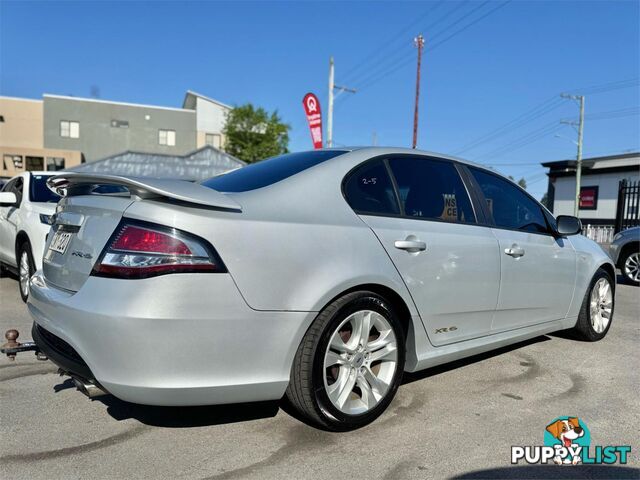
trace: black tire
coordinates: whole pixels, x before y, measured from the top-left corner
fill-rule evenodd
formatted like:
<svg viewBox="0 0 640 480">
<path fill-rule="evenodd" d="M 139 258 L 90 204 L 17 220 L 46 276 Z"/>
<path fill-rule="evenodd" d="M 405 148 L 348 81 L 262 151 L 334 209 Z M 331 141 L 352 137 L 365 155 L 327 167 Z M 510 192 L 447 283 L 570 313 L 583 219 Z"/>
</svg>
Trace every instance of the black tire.
<svg viewBox="0 0 640 480">
<path fill-rule="evenodd" d="M 640 282 L 631 277 L 624 267 L 628 259 L 633 255 L 638 255 L 637 245 L 635 248 L 627 248 L 623 253 L 618 264 L 625 282 L 631 285 L 640 286 Z"/>
<path fill-rule="evenodd" d="M 18 280 L 18 287 L 22 300 L 26 303 L 29 297 L 28 286 L 26 292 L 23 291 L 23 286 L 21 280 L 21 261 L 23 255 L 27 255 L 27 261 L 29 270 L 28 273 L 29 279 L 35 272 L 35 265 L 30 245 L 28 241 L 24 241 L 17 250 L 17 254 Z"/>
<path fill-rule="evenodd" d="M 405 364 L 405 332 L 399 319 L 388 301 L 376 293 L 366 291 L 358 291 L 346 295 L 336 300 L 320 312 L 304 336 L 295 356 L 292 369 L 290 382 L 286 392 L 286 398 L 291 406 L 310 424 L 329 431 L 345 431 L 357 429 L 370 423 L 383 413 L 391 402 L 401 382 Z M 380 314 L 391 326 L 396 338 L 397 352 L 397 362 L 395 372 L 386 393 L 373 408 L 364 413 L 352 415 L 341 412 L 332 403 L 325 390 L 325 382 L 324 356 L 332 335 L 349 315 L 360 310 L 370 310 Z"/>
<path fill-rule="evenodd" d="M 615 283 L 608 272 L 601 268 L 599 268 L 592 279 L 583 299 L 577 322 L 575 326 L 570 332 L 579 339 L 592 342 L 600 340 L 605 337 L 611 326 L 613 319 L 615 303 Z M 611 314 L 605 329 L 601 332 L 597 332 L 594 328 L 591 321 L 590 300 L 591 294 L 596 284 L 601 279 L 606 279 L 611 289 L 612 295 Z"/>
</svg>

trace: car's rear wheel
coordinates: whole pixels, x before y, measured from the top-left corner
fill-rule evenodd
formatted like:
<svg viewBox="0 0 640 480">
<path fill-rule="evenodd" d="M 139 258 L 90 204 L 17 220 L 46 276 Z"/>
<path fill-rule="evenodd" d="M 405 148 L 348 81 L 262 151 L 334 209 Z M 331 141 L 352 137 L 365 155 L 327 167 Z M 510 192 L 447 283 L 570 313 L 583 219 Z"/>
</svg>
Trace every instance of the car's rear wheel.
<svg viewBox="0 0 640 480">
<path fill-rule="evenodd" d="M 26 302 L 29 295 L 29 281 L 35 270 L 35 265 L 29 243 L 25 241 L 20 246 L 18 250 L 18 269 L 19 289 L 22 300 Z"/>
<path fill-rule="evenodd" d="M 359 428 L 371 422 L 383 413 L 393 398 L 402 379 L 405 357 L 405 334 L 401 323 L 391 306 L 384 298 L 372 292 L 361 291 L 348 294 L 332 303 L 321 312 L 305 335 L 295 356 L 290 383 L 286 393 L 289 403 L 309 422 L 329 430 L 341 431 Z"/>
<path fill-rule="evenodd" d="M 636 251 L 630 250 L 624 254 L 619 265 L 621 265 L 621 269 L 623 276 L 627 282 L 632 284 L 638 286 L 640 285 L 640 251 Z"/>
<path fill-rule="evenodd" d="M 614 309 L 614 284 L 613 280 L 608 272 L 601 268 L 595 274 L 585 295 L 579 315 L 577 323 L 572 332 L 580 338 L 587 341 L 597 341 L 605 337 L 611 325 Z"/>
</svg>

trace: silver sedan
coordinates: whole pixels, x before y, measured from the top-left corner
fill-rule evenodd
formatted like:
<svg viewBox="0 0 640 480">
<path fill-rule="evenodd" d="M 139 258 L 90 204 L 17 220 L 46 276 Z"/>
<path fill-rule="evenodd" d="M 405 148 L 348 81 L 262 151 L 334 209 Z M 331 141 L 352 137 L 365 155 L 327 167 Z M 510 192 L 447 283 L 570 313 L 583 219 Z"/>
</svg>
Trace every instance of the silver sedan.
<svg viewBox="0 0 640 480">
<path fill-rule="evenodd" d="M 604 250 L 580 234 L 580 221 L 572 217 L 555 217 L 513 182 L 486 168 L 446 156 L 395 148 L 324 149 L 290 154 L 266 160 L 198 184 L 102 175 L 62 174 L 49 181 L 52 188 L 63 195 L 46 248 L 43 266 L 31 279 L 29 309 L 34 319 L 33 336 L 39 348 L 87 393 L 108 392 L 126 401 L 155 405 L 196 405 L 285 399 L 310 423 L 332 431 L 358 428 L 376 419 L 392 401 L 403 375 L 550 332 L 568 329 L 576 336 L 592 342 L 603 338 L 610 329 L 614 307 L 615 267 Z"/>
</svg>

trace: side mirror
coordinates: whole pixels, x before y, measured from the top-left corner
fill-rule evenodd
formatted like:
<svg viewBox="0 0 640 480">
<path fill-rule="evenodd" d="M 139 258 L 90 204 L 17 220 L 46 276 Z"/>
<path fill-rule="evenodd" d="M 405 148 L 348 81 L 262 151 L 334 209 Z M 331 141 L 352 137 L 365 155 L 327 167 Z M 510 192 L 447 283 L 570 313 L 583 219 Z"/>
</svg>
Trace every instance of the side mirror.
<svg viewBox="0 0 640 480">
<path fill-rule="evenodd" d="M 557 233 L 562 236 L 576 235 L 582 232 L 582 224 L 579 218 L 572 216 L 561 215 L 556 218 L 557 228 Z"/>
<path fill-rule="evenodd" d="M 17 198 L 14 192 L 0 192 L 0 206 L 3 207 L 11 207 L 16 205 L 17 203 Z"/>
</svg>

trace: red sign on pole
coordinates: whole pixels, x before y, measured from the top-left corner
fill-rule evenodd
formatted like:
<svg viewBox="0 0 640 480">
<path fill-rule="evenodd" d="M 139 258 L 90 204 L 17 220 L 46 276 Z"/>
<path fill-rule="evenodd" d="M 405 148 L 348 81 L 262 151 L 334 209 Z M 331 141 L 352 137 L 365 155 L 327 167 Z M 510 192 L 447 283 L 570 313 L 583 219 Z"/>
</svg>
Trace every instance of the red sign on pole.
<svg viewBox="0 0 640 480">
<path fill-rule="evenodd" d="M 320 103 L 316 95 L 312 93 L 307 93 L 303 99 L 303 105 L 307 118 L 313 143 L 314 149 L 322 148 L 323 144 L 322 133 L 322 121 Z"/>
</svg>

